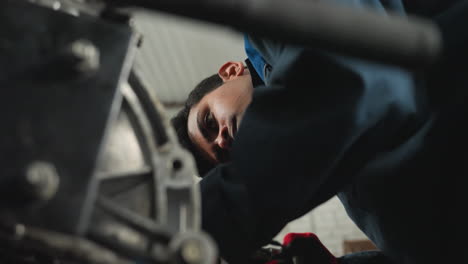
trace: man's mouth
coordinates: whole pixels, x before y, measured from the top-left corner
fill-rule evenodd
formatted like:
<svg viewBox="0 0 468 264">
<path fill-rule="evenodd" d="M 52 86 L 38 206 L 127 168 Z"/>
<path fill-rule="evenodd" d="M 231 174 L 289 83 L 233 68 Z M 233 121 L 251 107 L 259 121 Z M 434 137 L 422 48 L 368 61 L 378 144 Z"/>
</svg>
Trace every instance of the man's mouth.
<svg viewBox="0 0 468 264">
<path fill-rule="evenodd" d="M 230 161 L 230 151 L 225 149 L 219 149 L 216 154 L 216 158 L 219 163 L 224 163 Z"/>
</svg>

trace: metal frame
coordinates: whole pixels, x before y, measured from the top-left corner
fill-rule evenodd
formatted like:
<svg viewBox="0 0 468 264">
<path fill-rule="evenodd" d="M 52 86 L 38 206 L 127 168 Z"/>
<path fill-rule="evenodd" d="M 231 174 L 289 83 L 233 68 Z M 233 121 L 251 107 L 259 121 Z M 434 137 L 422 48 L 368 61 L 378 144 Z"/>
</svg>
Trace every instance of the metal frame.
<svg viewBox="0 0 468 264">
<path fill-rule="evenodd" d="M 137 45 L 137 37 L 132 35 L 128 43 L 130 47 L 126 52 L 123 64 L 120 71 L 115 94 L 110 100 L 104 131 L 96 150 L 96 163 L 100 162 L 112 125 L 116 122 L 119 112 L 124 111 L 127 115 L 141 149 L 146 166 L 134 171 L 123 171 L 102 174 L 95 168 L 85 191 L 78 216 L 63 229 L 53 226 L 42 217 L 40 207 L 33 209 L 39 212 L 31 221 L 22 216 L 20 207 L 1 208 L 5 213 L 0 214 L 0 241 L 15 241 L 15 245 L 32 251 L 36 250 L 66 259 L 84 261 L 90 263 L 126 263 L 130 260 L 138 259 L 154 263 L 189 263 L 194 260 L 209 263 L 215 260 L 216 246 L 208 236 L 201 232 L 201 220 L 200 195 L 195 179 L 197 173 L 194 161 L 190 154 L 179 146 L 176 136 L 158 100 L 152 97 L 135 73 L 130 74 L 135 50 Z M 109 54 L 94 46 L 92 41 L 87 40 L 73 43 L 50 60 L 32 67 L 25 61 L 27 68 L 33 71 L 37 78 L 44 78 L 44 85 L 60 77 L 52 75 L 47 71 L 51 66 L 65 72 L 70 76 L 59 81 L 65 82 L 77 75 L 83 76 L 74 85 L 86 85 L 82 79 L 90 81 L 98 73 L 107 73 L 108 61 L 100 66 L 98 58 L 100 50 L 104 59 L 109 58 Z M 47 206 L 52 200 L 58 218 L 61 212 L 57 203 L 65 208 L 73 206 L 74 200 L 68 201 L 63 188 L 72 180 L 48 164 L 41 162 L 37 162 L 26 171 L 32 186 L 39 191 L 32 193 L 31 202 L 35 203 L 39 200 Z M 42 6 L 51 7 L 59 12 L 27 3 L 35 1 L 7 1 L 1 5 L 13 4 L 19 10 L 24 7 L 38 12 L 41 17 L 43 11 L 53 20 L 55 14 L 68 22 L 74 20 L 78 26 L 81 19 L 90 25 L 89 20 L 103 22 L 104 27 L 115 27 L 110 24 L 120 24 L 122 35 L 129 28 L 126 20 L 112 21 L 114 16 L 107 17 L 110 21 L 101 21 L 85 8 L 69 9 L 75 6 L 69 1 L 65 1 L 67 5 L 54 6 L 53 1 L 40 1 Z M 150 182 L 151 196 L 151 215 L 147 217 L 116 202 L 107 195 L 113 192 L 122 192 L 142 182 Z M 7 72 L 6 79 L 0 79 L 3 83 L 14 79 Z M 99 93 L 100 87 L 95 86 L 93 92 Z M 104 36 L 104 42 L 113 40 Z M 36 226 L 37 221 L 43 221 L 42 225 Z M 21 200 L 19 205 L 30 202 Z M 41 185 L 54 187 L 44 189 Z M 126 184 L 115 184 L 119 180 Z M 21 152 L 21 156 L 29 154 Z"/>
</svg>

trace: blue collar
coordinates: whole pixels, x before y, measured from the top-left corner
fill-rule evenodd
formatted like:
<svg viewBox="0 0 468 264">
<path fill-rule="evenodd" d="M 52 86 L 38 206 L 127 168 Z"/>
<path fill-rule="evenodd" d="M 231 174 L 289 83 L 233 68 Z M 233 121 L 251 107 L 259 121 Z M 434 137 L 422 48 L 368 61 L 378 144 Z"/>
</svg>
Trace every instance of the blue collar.
<svg viewBox="0 0 468 264">
<path fill-rule="evenodd" d="M 248 57 L 248 59 L 255 70 L 260 79 L 264 82 L 265 82 L 264 69 L 266 65 L 265 61 L 261 55 L 252 45 L 248 39 L 248 35 L 244 35 L 244 41 L 245 51 Z"/>
</svg>

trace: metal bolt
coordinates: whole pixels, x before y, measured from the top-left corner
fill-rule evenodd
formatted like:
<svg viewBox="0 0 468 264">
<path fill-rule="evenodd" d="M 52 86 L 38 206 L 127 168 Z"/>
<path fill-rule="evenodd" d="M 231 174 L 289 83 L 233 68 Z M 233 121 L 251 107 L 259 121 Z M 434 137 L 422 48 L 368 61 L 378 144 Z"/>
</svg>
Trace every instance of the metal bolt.
<svg viewBox="0 0 468 264">
<path fill-rule="evenodd" d="M 58 189 L 59 183 L 59 178 L 58 174 L 54 165 L 50 163 L 42 161 L 35 161 L 28 166 L 26 170 L 26 179 L 27 183 L 31 186 L 32 193 L 35 197 L 41 200 L 48 200 L 54 196 Z"/>
<path fill-rule="evenodd" d="M 208 236 L 204 233 L 200 231 L 187 231 L 176 234 L 169 244 L 169 249 L 171 253 L 171 258 L 175 263 L 194 264 L 198 264 L 213 263 L 217 256 L 217 248 L 215 242 Z"/>
<path fill-rule="evenodd" d="M 182 247 L 181 251 L 181 255 L 185 263 L 192 264 L 196 264 L 200 263 L 203 259 L 202 249 L 200 244 L 195 240 L 191 239 L 191 240 L 186 241 Z"/>
<path fill-rule="evenodd" d="M 26 229 L 24 225 L 20 224 L 15 224 L 14 229 L 14 238 L 17 240 L 21 240 L 24 236 L 26 233 Z"/>
<path fill-rule="evenodd" d="M 54 1 L 52 5 L 52 8 L 55 10 L 59 10 L 61 6 L 61 3 L 58 1 Z"/>
<path fill-rule="evenodd" d="M 72 43 L 70 47 L 70 50 L 73 55 L 79 59 L 79 61 L 75 68 L 82 73 L 91 73 L 95 72 L 99 69 L 100 65 L 100 52 L 90 41 L 82 39 L 83 40 L 78 40 Z"/>
</svg>

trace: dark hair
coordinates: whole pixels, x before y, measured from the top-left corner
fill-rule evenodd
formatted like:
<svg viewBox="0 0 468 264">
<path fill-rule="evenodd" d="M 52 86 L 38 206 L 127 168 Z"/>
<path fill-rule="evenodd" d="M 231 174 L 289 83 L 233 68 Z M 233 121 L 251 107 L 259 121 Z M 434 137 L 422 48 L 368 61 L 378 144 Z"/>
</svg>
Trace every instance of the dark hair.
<svg viewBox="0 0 468 264">
<path fill-rule="evenodd" d="M 189 138 L 187 125 L 188 119 L 189 114 L 192 107 L 199 103 L 204 96 L 219 87 L 223 84 L 223 80 L 217 74 L 208 77 L 201 81 L 190 93 L 185 103 L 183 108 L 178 112 L 176 116 L 171 119 L 171 122 L 174 127 L 180 143 L 183 147 L 190 151 L 194 157 L 200 176 L 202 177 L 211 169 L 216 165 L 206 159 Z"/>
</svg>

